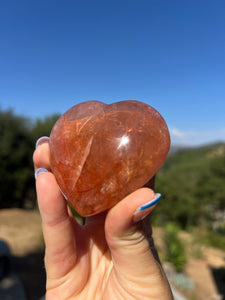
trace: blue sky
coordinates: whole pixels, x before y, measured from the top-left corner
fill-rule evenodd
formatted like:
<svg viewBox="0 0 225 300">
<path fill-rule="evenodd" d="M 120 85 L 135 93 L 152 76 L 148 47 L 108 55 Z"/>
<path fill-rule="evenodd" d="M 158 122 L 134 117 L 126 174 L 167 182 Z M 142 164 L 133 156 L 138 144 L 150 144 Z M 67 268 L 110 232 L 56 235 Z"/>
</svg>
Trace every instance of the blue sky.
<svg viewBox="0 0 225 300">
<path fill-rule="evenodd" d="M 33 119 L 57 113 L 62 113 L 78 102 L 95 99 L 108 103 L 129 99 L 140 100 L 156 108 L 164 117 L 169 127 L 173 144 L 197 145 L 220 140 L 225 141 L 225 0 L 116 0 L 112 1 L 102 0 L 38 0 L 0 0 L 0 110 L 12 108 L 16 114 L 22 114 Z"/>
</svg>

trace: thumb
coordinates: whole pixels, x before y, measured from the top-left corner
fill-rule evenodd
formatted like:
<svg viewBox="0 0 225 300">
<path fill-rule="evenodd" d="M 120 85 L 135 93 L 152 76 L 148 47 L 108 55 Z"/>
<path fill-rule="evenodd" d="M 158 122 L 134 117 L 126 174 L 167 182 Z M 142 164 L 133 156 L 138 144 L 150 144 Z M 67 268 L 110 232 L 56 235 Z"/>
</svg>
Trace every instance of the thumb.
<svg viewBox="0 0 225 300">
<path fill-rule="evenodd" d="M 151 226 L 149 221 L 150 215 L 161 196 L 160 194 L 156 194 L 151 190 L 147 188 L 142 188 L 129 195 L 121 201 L 108 212 L 105 223 L 105 232 L 108 245 L 110 249 L 114 264 L 116 269 L 121 275 L 128 274 L 134 274 L 137 276 L 143 276 L 160 272 L 159 264 L 155 259 L 154 254 L 149 244 L 149 238 L 151 238 Z"/>
</svg>

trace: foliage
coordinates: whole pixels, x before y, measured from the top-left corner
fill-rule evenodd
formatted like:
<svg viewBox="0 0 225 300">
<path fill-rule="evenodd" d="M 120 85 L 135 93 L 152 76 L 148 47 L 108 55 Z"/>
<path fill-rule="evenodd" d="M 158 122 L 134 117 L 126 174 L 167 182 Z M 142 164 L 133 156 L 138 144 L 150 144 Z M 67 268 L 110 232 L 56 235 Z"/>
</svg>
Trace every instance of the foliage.
<svg viewBox="0 0 225 300">
<path fill-rule="evenodd" d="M 208 246 L 215 247 L 224 251 L 225 251 L 225 240 L 224 235 L 222 235 L 214 231 L 208 230 L 206 231 L 202 231 L 202 232 L 198 237 L 198 243 L 204 244 Z"/>
<path fill-rule="evenodd" d="M 203 253 L 201 248 L 198 242 L 197 244 L 193 244 L 192 247 L 192 249 L 191 254 L 193 258 L 198 259 L 202 258 L 203 257 Z"/>
<path fill-rule="evenodd" d="M 0 112 L 0 134 L 1 138 L 0 151 L 0 208 L 15 206 L 22 207 L 24 199 L 31 196 L 33 194 L 31 186 L 34 184 L 33 180 L 32 157 L 32 140 L 29 133 L 30 129 L 30 121 L 24 117 L 14 116 L 11 110 L 5 112 Z"/>
<path fill-rule="evenodd" d="M 225 144 L 219 144 L 206 147 L 184 150 L 169 156 L 160 170 L 157 175 L 156 182 L 156 190 L 163 194 L 164 199 L 157 209 L 157 218 L 154 220 L 163 225 L 170 221 L 177 223 L 183 228 L 187 228 L 193 226 L 205 224 L 211 227 L 212 222 L 216 220 L 218 212 L 225 210 L 225 190 L 224 186 L 225 178 Z"/>
<path fill-rule="evenodd" d="M 179 227 L 177 227 L 177 225 L 172 223 L 168 223 L 165 228 L 165 236 L 164 236 L 166 252 L 165 260 L 173 264 L 177 272 L 181 272 L 183 269 L 186 263 L 186 255 L 183 243 L 181 241 L 178 236 Z"/>
<path fill-rule="evenodd" d="M 156 179 L 156 191 L 160 191 L 164 197 L 157 209 L 157 214 L 154 214 L 154 221 L 163 226 L 169 222 L 173 222 L 184 228 L 188 228 L 194 226 L 204 225 L 211 229 L 214 221 L 218 221 L 218 212 L 223 212 L 225 209 L 225 190 L 224 186 L 225 178 L 225 144 L 219 144 L 206 147 L 183 150 L 168 156 L 164 164 L 158 173 Z M 0 134 L 1 138 L 0 149 L 0 208 L 15 207 L 35 206 L 36 200 L 36 195 L 34 187 L 33 169 L 32 156 L 36 140 L 41 136 L 45 135 L 49 136 L 51 130 L 59 115 L 48 116 L 42 119 L 38 119 L 34 122 L 27 118 L 15 115 L 12 111 L 0 111 Z M 217 228 L 224 234 L 223 226 L 220 222 Z"/>
<path fill-rule="evenodd" d="M 39 136 L 49 135 L 52 127 L 58 116 L 54 115 L 43 120 L 39 119 L 34 124 L 27 118 L 21 116 L 17 116 L 10 110 L 6 111 L 0 111 L 0 134 L 1 138 L 0 149 L 0 208 L 18 207 L 22 208 L 26 206 L 33 207 L 35 206 L 36 199 L 36 195 L 34 187 L 33 165 L 32 158 L 35 142 Z"/>
<path fill-rule="evenodd" d="M 55 114 L 51 115 L 53 116 L 48 116 L 42 119 L 39 118 L 36 120 L 31 132 L 32 137 L 35 142 L 39 137 L 44 136 L 49 136 L 52 128 L 57 120 L 60 116 L 61 115 Z"/>
</svg>

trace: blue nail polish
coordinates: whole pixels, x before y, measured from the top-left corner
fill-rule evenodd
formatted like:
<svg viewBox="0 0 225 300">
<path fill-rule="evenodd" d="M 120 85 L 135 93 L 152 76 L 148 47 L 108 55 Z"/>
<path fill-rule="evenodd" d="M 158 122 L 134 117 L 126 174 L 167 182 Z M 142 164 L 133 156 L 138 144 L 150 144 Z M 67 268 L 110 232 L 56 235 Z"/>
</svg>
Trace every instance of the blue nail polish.
<svg viewBox="0 0 225 300">
<path fill-rule="evenodd" d="M 49 137 L 45 136 L 41 137 L 36 141 L 35 149 L 40 145 L 44 143 L 47 143 L 49 141 Z"/>
<path fill-rule="evenodd" d="M 143 205 L 139 208 L 139 211 L 142 211 L 148 208 L 149 208 L 154 205 L 160 200 L 161 196 L 161 195 L 160 193 L 156 193 L 155 196 L 155 198 L 151 201 Z"/>
<path fill-rule="evenodd" d="M 48 170 L 44 168 L 38 168 L 35 172 L 34 174 L 35 178 L 36 180 L 38 176 L 38 175 L 45 172 L 48 172 Z"/>
</svg>

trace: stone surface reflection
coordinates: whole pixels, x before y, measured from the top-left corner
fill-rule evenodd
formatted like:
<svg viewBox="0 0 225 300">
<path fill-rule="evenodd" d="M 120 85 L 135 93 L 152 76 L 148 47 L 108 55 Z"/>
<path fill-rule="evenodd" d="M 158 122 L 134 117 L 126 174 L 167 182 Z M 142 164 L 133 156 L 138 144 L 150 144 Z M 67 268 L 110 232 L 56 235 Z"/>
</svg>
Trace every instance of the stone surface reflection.
<svg viewBox="0 0 225 300">
<path fill-rule="evenodd" d="M 50 137 L 50 149 L 51 167 L 62 192 L 77 212 L 83 216 L 93 215 L 110 208 L 127 195 L 137 189 L 141 187 L 153 177 L 160 167 L 165 159 L 169 150 L 170 144 L 170 139 L 167 126 L 161 115 L 153 108 L 139 101 L 124 101 L 107 105 L 101 102 L 95 101 L 88 101 L 74 106 L 65 113 L 56 123 L 52 130 Z"/>
</svg>

